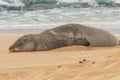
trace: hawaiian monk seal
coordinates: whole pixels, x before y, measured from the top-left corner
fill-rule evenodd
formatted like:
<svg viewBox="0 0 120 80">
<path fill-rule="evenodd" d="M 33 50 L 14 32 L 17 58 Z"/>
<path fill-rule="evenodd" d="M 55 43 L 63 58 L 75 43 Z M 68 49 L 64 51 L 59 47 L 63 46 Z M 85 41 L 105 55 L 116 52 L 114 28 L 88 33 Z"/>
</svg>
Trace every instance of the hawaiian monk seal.
<svg viewBox="0 0 120 80">
<path fill-rule="evenodd" d="M 114 46 L 119 45 L 119 41 L 117 40 L 115 36 L 114 36 L 110 33 L 106 31 L 96 28 L 86 26 L 78 24 L 67 24 L 65 25 L 64 25 L 51 29 L 45 31 L 39 34 L 31 34 L 20 37 L 12 46 L 11 45 L 9 49 L 11 52 L 26 51 L 35 51 L 39 50 L 41 51 L 45 50 L 49 50 L 65 46 L 77 45 L 92 46 Z"/>
</svg>

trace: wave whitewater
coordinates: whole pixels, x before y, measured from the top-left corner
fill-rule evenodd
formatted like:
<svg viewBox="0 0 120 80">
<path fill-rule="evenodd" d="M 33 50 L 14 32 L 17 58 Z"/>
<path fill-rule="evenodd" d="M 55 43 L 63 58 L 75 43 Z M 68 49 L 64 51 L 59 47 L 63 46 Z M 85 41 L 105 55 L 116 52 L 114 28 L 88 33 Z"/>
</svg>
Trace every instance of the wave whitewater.
<svg viewBox="0 0 120 80">
<path fill-rule="evenodd" d="M 45 9 L 60 8 L 77 8 L 92 7 L 102 7 L 100 6 L 104 7 L 102 6 L 107 7 L 120 7 L 120 1 L 118 0 L 1 0 L 0 3 L 0 11 L 9 10 L 32 10 Z"/>
</svg>

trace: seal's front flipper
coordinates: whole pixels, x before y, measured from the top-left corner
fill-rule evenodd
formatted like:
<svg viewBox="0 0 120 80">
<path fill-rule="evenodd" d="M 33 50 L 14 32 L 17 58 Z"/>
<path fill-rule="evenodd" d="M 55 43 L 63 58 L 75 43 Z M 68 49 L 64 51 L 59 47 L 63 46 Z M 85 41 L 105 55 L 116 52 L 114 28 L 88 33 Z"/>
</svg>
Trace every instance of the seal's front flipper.
<svg viewBox="0 0 120 80">
<path fill-rule="evenodd" d="M 75 46 L 76 45 L 80 45 L 89 46 L 90 44 L 88 40 L 84 38 L 79 38 L 75 40 L 74 41 Z"/>
</svg>

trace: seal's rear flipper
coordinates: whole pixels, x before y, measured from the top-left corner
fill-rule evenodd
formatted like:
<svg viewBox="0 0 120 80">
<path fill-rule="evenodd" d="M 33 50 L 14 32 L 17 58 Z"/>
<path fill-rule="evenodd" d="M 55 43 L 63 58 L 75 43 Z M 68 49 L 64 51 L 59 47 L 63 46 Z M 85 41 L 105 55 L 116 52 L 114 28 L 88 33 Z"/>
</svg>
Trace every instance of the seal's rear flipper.
<svg viewBox="0 0 120 80">
<path fill-rule="evenodd" d="M 76 45 L 80 45 L 89 46 L 90 44 L 90 43 L 87 39 L 83 38 L 79 38 L 75 40 L 74 41 L 75 46 Z"/>
</svg>

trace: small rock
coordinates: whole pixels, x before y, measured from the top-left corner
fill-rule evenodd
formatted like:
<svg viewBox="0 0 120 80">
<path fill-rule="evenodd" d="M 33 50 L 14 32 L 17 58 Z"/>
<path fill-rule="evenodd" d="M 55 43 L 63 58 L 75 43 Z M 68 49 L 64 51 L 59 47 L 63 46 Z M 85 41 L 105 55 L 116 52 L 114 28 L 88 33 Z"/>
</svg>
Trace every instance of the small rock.
<svg viewBox="0 0 120 80">
<path fill-rule="evenodd" d="M 92 64 L 95 64 L 95 62 L 92 62 Z"/>
<path fill-rule="evenodd" d="M 84 62 L 88 60 L 84 59 L 83 59 Z"/>
<path fill-rule="evenodd" d="M 61 68 L 63 66 L 59 65 L 58 68 Z"/>
<path fill-rule="evenodd" d="M 107 57 L 113 57 L 111 55 Z"/>
<path fill-rule="evenodd" d="M 83 61 L 79 61 L 79 63 L 83 63 Z"/>
</svg>

